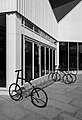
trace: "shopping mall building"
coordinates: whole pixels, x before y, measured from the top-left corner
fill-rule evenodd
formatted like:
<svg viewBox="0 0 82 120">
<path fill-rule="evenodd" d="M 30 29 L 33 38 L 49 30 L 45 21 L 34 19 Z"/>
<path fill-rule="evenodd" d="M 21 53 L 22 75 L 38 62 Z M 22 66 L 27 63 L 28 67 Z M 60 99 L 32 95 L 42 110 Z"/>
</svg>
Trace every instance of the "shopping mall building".
<svg viewBox="0 0 82 120">
<path fill-rule="evenodd" d="M 23 83 L 27 83 L 28 80 L 32 80 L 33 79 L 37 81 L 37 80 L 46 79 L 48 74 L 55 69 L 55 64 L 59 65 L 60 64 L 64 70 L 72 70 L 70 69 L 81 71 L 82 69 L 82 34 L 81 35 L 82 29 L 82 2 L 78 2 L 77 5 L 66 14 L 64 16 L 62 12 L 63 17 L 61 18 L 61 11 L 71 4 L 74 5 L 76 0 L 70 3 L 64 5 L 66 5 L 67 6 L 59 7 L 53 11 L 50 4 L 51 3 L 47 0 L 0 0 L 0 94 L 8 93 L 8 89 L 10 84 L 16 81 L 16 75 L 15 70 L 18 69 L 22 69 L 24 73 L 20 74 L 27 79 L 24 81 L 20 81 L 19 84 L 22 85 Z"/>
</svg>

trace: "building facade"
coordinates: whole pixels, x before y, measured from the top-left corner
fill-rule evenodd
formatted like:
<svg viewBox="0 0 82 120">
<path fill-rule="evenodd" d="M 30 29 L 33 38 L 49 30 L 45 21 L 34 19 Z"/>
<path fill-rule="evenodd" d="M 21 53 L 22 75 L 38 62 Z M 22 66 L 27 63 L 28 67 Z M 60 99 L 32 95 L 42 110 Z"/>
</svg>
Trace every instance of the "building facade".
<svg viewBox="0 0 82 120">
<path fill-rule="evenodd" d="M 16 75 L 15 70 L 18 69 L 22 69 L 23 71 L 22 75 L 26 78 L 26 81 L 19 81 L 19 84 L 22 85 L 23 83 L 27 83 L 28 80 L 37 80 L 45 78 L 49 73 L 50 71 L 54 71 L 55 67 L 55 65 L 57 62 L 56 56 L 57 54 L 57 45 L 56 45 L 58 34 L 58 25 L 55 17 L 54 16 L 52 9 L 48 0 L 37 0 L 37 3 L 36 0 L 0 0 L 0 59 L 0 94 L 4 94 L 8 93 L 8 89 L 10 84 L 16 81 Z"/>
<path fill-rule="evenodd" d="M 59 54 L 58 58 L 59 63 L 64 70 L 76 70 L 79 72 L 77 73 L 82 73 L 82 33 L 81 35 L 82 31 L 82 1 L 80 0 L 76 0 L 71 2 L 67 4 L 66 4 L 61 7 L 57 8 L 58 11 L 62 11 L 66 9 L 66 13 L 68 10 L 68 13 L 59 21 L 58 26 L 58 39 L 59 43 L 58 44 Z M 69 12 L 70 7 L 71 9 Z M 61 16 L 57 17 L 60 18 L 60 17 Z M 63 14 L 65 14 L 64 12 Z"/>
</svg>

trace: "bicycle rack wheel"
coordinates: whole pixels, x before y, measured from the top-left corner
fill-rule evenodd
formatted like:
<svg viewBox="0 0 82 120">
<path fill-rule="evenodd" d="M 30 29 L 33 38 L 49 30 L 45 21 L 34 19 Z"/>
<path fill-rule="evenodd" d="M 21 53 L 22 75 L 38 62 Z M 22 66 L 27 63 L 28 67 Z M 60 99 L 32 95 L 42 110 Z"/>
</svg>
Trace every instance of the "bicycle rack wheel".
<svg viewBox="0 0 82 120">
<path fill-rule="evenodd" d="M 55 72 L 52 74 L 52 78 L 55 83 L 57 80 L 57 76 Z"/>
<path fill-rule="evenodd" d="M 9 90 L 9 94 L 12 99 L 16 101 L 17 101 L 21 100 L 19 99 L 22 98 L 22 91 L 19 85 L 15 83 L 14 83 L 10 85 Z"/>
<path fill-rule="evenodd" d="M 71 84 L 73 81 L 73 79 L 71 75 L 69 74 L 65 74 L 62 79 L 65 84 Z"/>
<path fill-rule="evenodd" d="M 52 77 L 53 73 L 52 72 L 48 75 L 48 79 L 51 80 L 52 80 Z"/>
<path fill-rule="evenodd" d="M 70 73 L 73 79 L 72 83 L 76 82 L 77 79 L 76 74 Z"/>
<path fill-rule="evenodd" d="M 61 76 L 57 71 L 56 75 L 57 81 L 56 79 L 57 82 L 61 80 Z"/>
<path fill-rule="evenodd" d="M 31 93 L 31 100 L 32 104 L 36 106 L 37 107 L 41 108 L 46 107 L 48 101 L 48 97 L 46 93 L 43 89 L 39 88 L 34 88 Z"/>
</svg>

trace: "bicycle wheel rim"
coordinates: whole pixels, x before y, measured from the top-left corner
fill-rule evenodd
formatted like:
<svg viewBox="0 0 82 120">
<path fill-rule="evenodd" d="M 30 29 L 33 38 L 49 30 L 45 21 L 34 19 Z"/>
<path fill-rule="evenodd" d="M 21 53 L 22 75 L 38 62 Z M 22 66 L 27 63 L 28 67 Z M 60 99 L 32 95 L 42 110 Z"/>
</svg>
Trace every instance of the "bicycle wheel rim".
<svg viewBox="0 0 82 120">
<path fill-rule="evenodd" d="M 72 73 L 71 74 L 71 75 L 73 79 L 72 83 L 75 83 L 77 79 L 76 75 Z"/>
<path fill-rule="evenodd" d="M 56 73 L 53 73 L 52 75 L 52 79 L 55 83 L 57 79 Z"/>
<path fill-rule="evenodd" d="M 70 84 L 74 81 L 73 80 L 70 74 L 66 74 L 62 77 L 64 78 L 62 79 L 65 84 Z M 70 81 L 69 79 L 70 77 Z"/>
<path fill-rule="evenodd" d="M 56 75 L 57 81 L 56 79 L 57 82 L 61 80 L 61 76 L 57 71 Z"/>
<path fill-rule="evenodd" d="M 14 83 L 10 85 L 9 88 L 9 94 L 12 99 L 16 101 L 19 101 L 22 97 L 22 91 L 19 85 L 15 83 Z M 16 86 L 16 91 L 15 89 Z"/>
<path fill-rule="evenodd" d="M 52 72 L 48 75 L 48 79 L 51 80 L 52 80 L 52 77 L 53 73 Z"/>
<path fill-rule="evenodd" d="M 48 100 L 47 94 L 46 93 L 43 89 L 39 88 L 34 88 L 31 93 L 31 100 L 32 104 L 36 106 L 37 107 L 41 108 L 46 107 Z"/>
</svg>

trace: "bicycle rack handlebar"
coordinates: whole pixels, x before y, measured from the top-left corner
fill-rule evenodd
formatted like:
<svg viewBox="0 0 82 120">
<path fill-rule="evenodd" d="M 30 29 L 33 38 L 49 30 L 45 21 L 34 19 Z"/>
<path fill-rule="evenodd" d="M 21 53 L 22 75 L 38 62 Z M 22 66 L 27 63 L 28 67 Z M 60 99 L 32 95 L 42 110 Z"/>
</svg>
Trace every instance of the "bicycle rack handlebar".
<svg viewBox="0 0 82 120">
<path fill-rule="evenodd" d="M 22 71 L 22 69 L 21 69 L 17 70 L 14 71 L 17 72 Z"/>
</svg>

